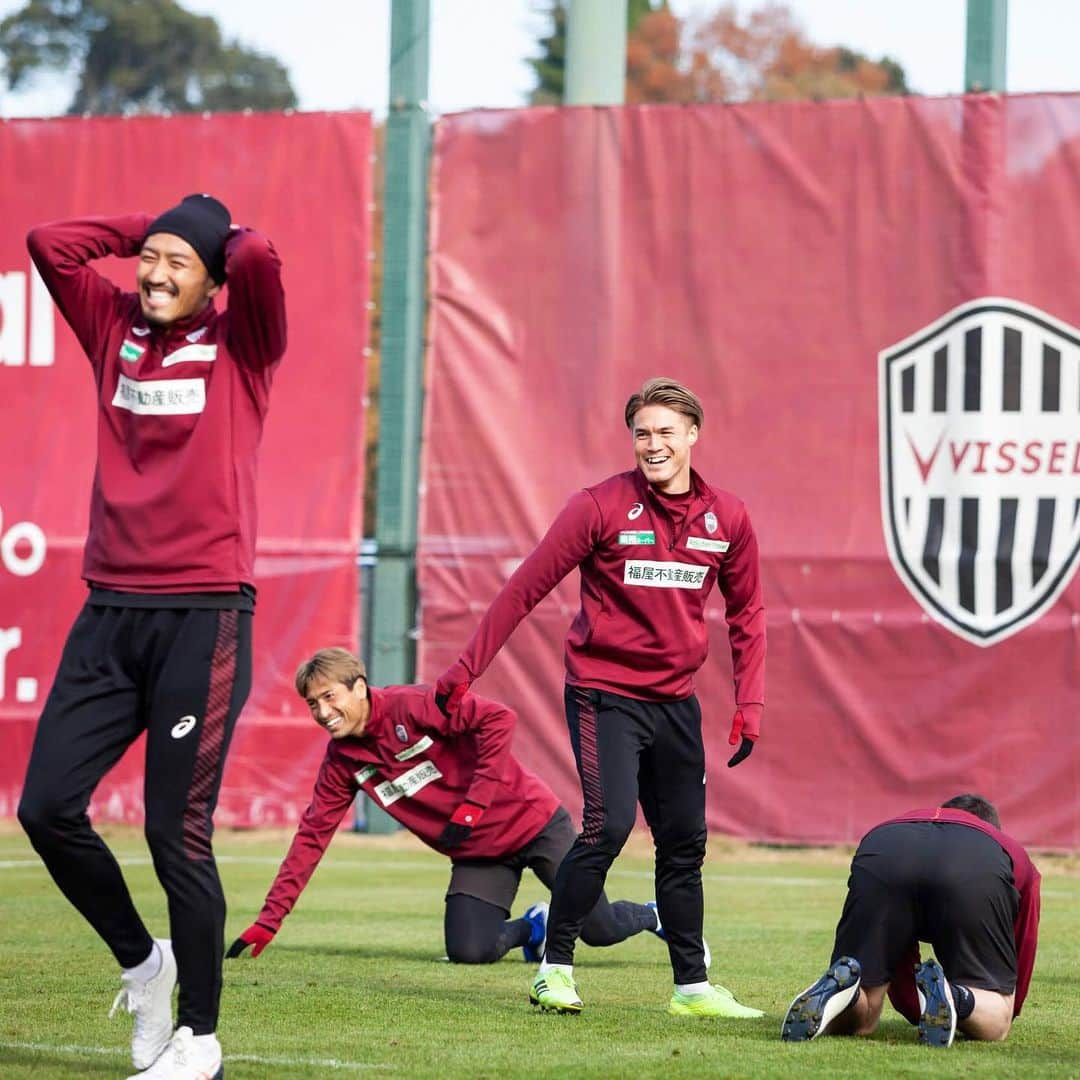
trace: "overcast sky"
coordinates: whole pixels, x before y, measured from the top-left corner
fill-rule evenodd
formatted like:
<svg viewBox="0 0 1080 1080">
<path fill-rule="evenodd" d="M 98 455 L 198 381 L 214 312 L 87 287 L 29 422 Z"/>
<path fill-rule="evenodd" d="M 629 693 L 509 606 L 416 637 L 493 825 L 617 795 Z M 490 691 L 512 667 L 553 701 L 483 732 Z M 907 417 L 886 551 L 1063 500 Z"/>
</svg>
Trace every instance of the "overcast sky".
<svg viewBox="0 0 1080 1080">
<path fill-rule="evenodd" d="M 287 66 L 302 107 L 307 110 L 370 109 L 382 113 L 386 106 L 390 0 L 302 0 L 297 4 L 267 0 L 183 0 L 186 8 L 215 16 L 227 36 L 278 57 Z M 478 107 L 522 106 L 534 80 L 525 58 L 536 53 L 536 41 L 548 24 L 542 12 L 546 0 L 432 0 L 431 104 L 438 113 Z M 843 44 L 876 58 L 887 53 L 903 64 L 910 87 L 929 96 L 962 92 L 967 0 L 787 0 L 811 41 L 819 45 Z M 1015 92 L 1080 89 L 1080 0 L 1012 0 L 1009 20 L 1008 89 Z M 71 96 L 70 80 L 48 79 L 32 90 L 18 95 L 0 93 L 0 116 L 46 115 L 62 111 Z M 711 10 L 719 5 L 708 0 L 671 0 L 672 10 L 681 15 Z M 0 0 L 0 19 L 23 6 L 26 0 Z M 754 0 L 742 0 L 738 7 L 744 12 L 763 5 Z"/>
</svg>

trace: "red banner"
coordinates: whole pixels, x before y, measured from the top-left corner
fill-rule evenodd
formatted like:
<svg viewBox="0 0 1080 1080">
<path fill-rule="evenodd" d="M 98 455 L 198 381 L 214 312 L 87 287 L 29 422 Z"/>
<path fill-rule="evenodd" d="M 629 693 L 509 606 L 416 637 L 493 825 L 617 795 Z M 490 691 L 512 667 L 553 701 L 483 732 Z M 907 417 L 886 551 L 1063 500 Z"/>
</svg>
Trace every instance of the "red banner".
<svg viewBox="0 0 1080 1080">
<path fill-rule="evenodd" d="M 760 539 L 770 635 L 763 736 L 751 760 L 732 771 L 724 767 L 733 701 L 721 597 L 712 608 L 712 652 L 697 682 L 706 722 L 710 828 L 761 841 L 851 841 L 884 817 L 973 789 L 996 801 L 1007 829 L 1024 842 L 1068 849 L 1080 844 L 1076 799 L 1080 784 L 1080 584 L 1080 304 L 1074 273 L 1080 228 L 1080 96 L 1041 95 L 720 106 L 482 112 L 449 117 L 438 124 L 433 182 L 431 347 L 419 571 L 423 604 L 420 673 L 430 679 L 455 657 L 492 597 L 575 489 L 633 465 L 622 406 L 646 376 L 673 375 L 700 392 L 707 417 L 693 460 L 706 479 L 746 500 Z M 562 714 L 562 639 L 578 605 L 575 573 L 525 620 L 476 688 L 518 709 L 517 751 L 575 812 L 581 804 Z"/>
<path fill-rule="evenodd" d="M 94 459 L 94 396 L 90 366 L 31 268 L 24 236 L 35 223 L 85 215 L 161 211 L 192 191 L 210 191 L 228 204 L 235 220 L 270 235 L 283 261 L 290 344 L 275 381 L 260 457 L 254 685 L 235 735 L 220 799 L 218 824 L 293 823 L 303 809 L 325 742 L 291 687 L 296 663 L 322 645 L 356 646 L 358 627 L 357 555 L 362 501 L 363 406 L 369 270 L 371 117 L 360 113 L 185 116 L 166 118 L 18 120 L 0 124 L 2 226 L 0 230 L 0 461 L 0 724 L 5 752 L 0 767 L 0 817 L 14 815 L 36 720 L 47 694 L 65 636 L 87 592 L 79 577 Z M 92 810 L 99 819 L 142 820 L 141 740 L 99 787 Z M 109 259 L 101 268 L 126 288 L 134 285 L 134 264 Z"/>
</svg>

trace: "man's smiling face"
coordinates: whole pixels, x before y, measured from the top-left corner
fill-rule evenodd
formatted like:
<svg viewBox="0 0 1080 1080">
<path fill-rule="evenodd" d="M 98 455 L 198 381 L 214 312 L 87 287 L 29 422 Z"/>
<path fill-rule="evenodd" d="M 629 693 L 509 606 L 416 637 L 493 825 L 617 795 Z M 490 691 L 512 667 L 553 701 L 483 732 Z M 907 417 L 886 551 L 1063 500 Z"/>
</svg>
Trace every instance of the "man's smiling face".
<svg viewBox="0 0 1080 1080">
<path fill-rule="evenodd" d="M 360 737 L 364 732 L 370 712 L 366 681 L 361 676 L 350 689 L 346 684 L 319 676 L 312 679 L 307 686 L 305 698 L 314 720 L 336 740 L 348 737 Z"/>
<path fill-rule="evenodd" d="M 698 427 L 686 415 L 662 405 L 643 405 L 634 416 L 631 431 L 636 462 L 648 482 L 658 490 L 670 494 L 679 494 L 690 489 L 690 451 L 698 437 Z"/>
<path fill-rule="evenodd" d="M 199 313 L 220 290 L 193 247 L 184 239 L 169 233 L 156 233 L 147 237 L 140 252 L 136 280 L 142 313 L 149 323 L 165 326 Z"/>
</svg>

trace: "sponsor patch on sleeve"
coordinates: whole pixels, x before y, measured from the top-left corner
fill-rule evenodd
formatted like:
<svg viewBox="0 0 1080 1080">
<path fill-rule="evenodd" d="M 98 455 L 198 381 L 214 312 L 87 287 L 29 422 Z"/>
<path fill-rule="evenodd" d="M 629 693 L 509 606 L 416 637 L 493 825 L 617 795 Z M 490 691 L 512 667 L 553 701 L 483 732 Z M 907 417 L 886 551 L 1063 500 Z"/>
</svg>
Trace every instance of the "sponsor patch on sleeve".
<svg viewBox="0 0 1080 1080">
<path fill-rule="evenodd" d="M 702 589 L 709 568 L 687 564 L 640 560 L 626 560 L 624 564 L 624 585 L 659 588 Z"/>
<path fill-rule="evenodd" d="M 689 536 L 686 545 L 688 549 L 722 553 L 728 551 L 731 542 L 724 540 L 717 540 L 701 537 Z"/>
<path fill-rule="evenodd" d="M 367 765 L 358 770 L 354 774 L 355 781 L 358 785 L 362 785 L 377 775 L 378 771 L 376 766 L 372 765 Z"/>
</svg>

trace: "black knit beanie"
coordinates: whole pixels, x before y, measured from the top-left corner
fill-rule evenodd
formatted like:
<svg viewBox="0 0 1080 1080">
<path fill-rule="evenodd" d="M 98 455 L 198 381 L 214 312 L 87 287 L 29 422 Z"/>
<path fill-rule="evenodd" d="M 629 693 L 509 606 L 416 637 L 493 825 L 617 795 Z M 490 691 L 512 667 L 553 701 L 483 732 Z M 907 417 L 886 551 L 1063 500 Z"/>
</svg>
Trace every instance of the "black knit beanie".
<svg viewBox="0 0 1080 1080">
<path fill-rule="evenodd" d="M 199 256 L 213 279 L 220 284 L 225 281 L 224 247 L 231 228 L 231 216 L 229 210 L 218 200 L 206 194 L 193 194 L 184 198 L 180 204 L 162 213 L 152 222 L 147 231 L 147 236 L 159 233 L 166 233 L 178 236 L 188 242 Z"/>
</svg>

